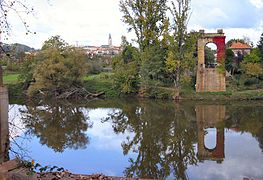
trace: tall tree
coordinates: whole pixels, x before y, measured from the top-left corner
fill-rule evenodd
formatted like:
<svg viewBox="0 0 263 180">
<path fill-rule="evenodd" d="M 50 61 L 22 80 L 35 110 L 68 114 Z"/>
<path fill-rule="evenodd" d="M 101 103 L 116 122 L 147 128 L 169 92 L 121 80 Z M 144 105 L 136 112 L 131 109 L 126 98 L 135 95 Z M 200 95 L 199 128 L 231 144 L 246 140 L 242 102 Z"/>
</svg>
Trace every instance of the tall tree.
<svg viewBox="0 0 263 180">
<path fill-rule="evenodd" d="M 176 0 L 176 3 L 172 2 L 172 8 L 169 8 L 173 18 L 172 27 L 173 31 L 173 35 L 170 39 L 170 45 L 167 59 L 166 60 L 166 66 L 167 70 L 170 74 L 174 82 L 175 92 L 175 97 L 179 97 L 181 83 L 184 77 L 188 77 L 189 70 L 193 69 L 195 63 L 194 58 L 194 52 L 196 51 L 197 33 L 187 33 L 187 24 L 190 17 L 190 0 Z"/>
<path fill-rule="evenodd" d="M 121 0 L 120 3 L 120 9 L 123 14 L 123 22 L 127 24 L 129 27 L 128 31 L 134 31 L 136 35 L 136 41 L 139 45 L 140 50 L 143 51 L 147 47 L 154 44 L 158 39 L 161 35 L 163 30 L 163 23 L 165 19 L 167 7 L 166 4 L 167 0 Z"/>
</svg>

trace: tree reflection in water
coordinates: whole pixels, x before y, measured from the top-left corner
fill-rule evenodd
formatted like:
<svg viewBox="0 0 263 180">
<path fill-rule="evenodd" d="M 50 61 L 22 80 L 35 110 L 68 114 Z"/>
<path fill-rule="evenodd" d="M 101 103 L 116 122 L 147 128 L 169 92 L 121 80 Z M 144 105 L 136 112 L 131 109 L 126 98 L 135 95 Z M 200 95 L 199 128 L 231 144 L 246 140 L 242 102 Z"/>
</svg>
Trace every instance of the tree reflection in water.
<svg viewBox="0 0 263 180">
<path fill-rule="evenodd" d="M 135 137 L 127 137 L 126 141 L 122 143 L 123 152 L 126 156 L 130 151 L 138 153 L 136 159 L 130 159 L 130 166 L 124 171 L 125 175 L 129 177 L 136 176 L 144 178 L 154 178 L 163 179 L 173 173 L 177 179 L 187 179 L 186 169 L 188 165 L 192 165 L 197 163 L 197 158 L 196 158 L 193 144 L 197 141 L 197 133 L 196 129 L 194 108 L 184 106 L 183 109 L 181 105 L 164 102 L 160 102 L 150 103 L 146 101 L 123 104 L 122 111 L 117 111 L 109 115 L 106 121 L 112 121 L 113 130 L 117 133 L 122 133 L 127 130 L 133 133 Z"/>
<path fill-rule="evenodd" d="M 34 104 L 27 105 L 27 108 L 21 112 L 23 121 L 26 126 L 29 130 L 29 133 L 35 134 L 40 140 L 40 143 L 46 145 L 52 149 L 57 152 L 63 152 L 66 148 L 77 149 L 82 148 L 84 149 L 89 142 L 89 137 L 84 133 L 93 125 L 88 122 L 88 117 L 85 116 L 79 107 L 68 102 L 62 101 L 57 101 L 55 102 L 43 102 L 37 105 L 33 103 Z"/>
<path fill-rule="evenodd" d="M 85 108 L 110 108 L 115 109 L 103 122 L 110 122 L 115 133 L 118 134 L 128 134 L 127 138 L 122 143 L 122 148 L 124 155 L 131 155 L 135 158 L 130 159 L 130 163 L 124 171 L 124 176 L 134 177 L 164 179 L 172 176 L 175 179 L 188 179 L 187 172 L 189 166 L 203 163 L 207 160 L 214 160 L 221 163 L 216 167 L 224 167 L 229 154 L 224 154 L 233 150 L 224 151 L 231 146 L 225 146 L 225 138 L 228 138 L 226 129 L 230 129 L 234 132 L 247 132 L 257 139 L 262 151 L 263 143 L 263 102 L 255 103 L 251 104 L 247 103 L 229 104 L 202 102 L 185 102 L 177 104 L 173 102 L 165 101 L 141 100 L 121 99 L 123 100 L 111 100 L 95 101 L 91 103 L 84 104 L 82 109 L 78 105 L 65 102 L 30 104 L 22 114 L 25 125 L 29 128 L 31 133 L 36 135 L 40 138 L 40 142 L 52 148 L 56 151 L 61 152 L 68 148 L 85 148 L 89 141 L 85 131 L 92 126 L 83 113 Z M 206 148 L 204 141 L 207 128 L 216 128 L 216 147 L 213 149 Z M 207 174 L 214 178 L 213 174 Z"/>
<path fill-rule="evenodd" d="M 233 128 L 237 131 L 244 132 L 248 132 L 253 135 L 252 136 L 256 138 L 259 143 L 259 146 L 263 153 L 263 103 L 259 101 L 260 102 L 243 103 L 239 103 L 239 105 L 238 106 L 234 105 L 230 106 L 227 108 L 228 112 L 227 111 L 228 117 L 226 123 L 226 128 Z"/>
</svg>

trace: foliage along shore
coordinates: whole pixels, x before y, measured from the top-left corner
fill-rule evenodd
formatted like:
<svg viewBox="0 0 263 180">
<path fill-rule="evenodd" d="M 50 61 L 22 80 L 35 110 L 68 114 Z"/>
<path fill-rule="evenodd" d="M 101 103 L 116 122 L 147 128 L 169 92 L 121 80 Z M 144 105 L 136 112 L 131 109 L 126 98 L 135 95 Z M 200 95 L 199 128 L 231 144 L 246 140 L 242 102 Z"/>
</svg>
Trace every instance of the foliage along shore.
<svg viewBox="0 0 263 180">
<path fill-rule="evenodd" d="M 116 98 L 129 96 L 136 97 L 145 98 L 162 99 L 173 100 L 174 90 L 175 89 L 167 87 L 157 87 L 157 86 L 149 88 L 143 92 L 126 95 L 121 94 L 113 87 L 114 85 L 109 74 L 103 73 L 99 75 L 86 76 L 83 81 L 84 81 L 84 88 L 91 92 L 95 94 L 103 92 L 104 94 L 101 98 Z M 215 92 L 199 93 L 195 92 L 193 88 L 183 88 L 181 93 L 180 100 L 199 100 L 197 101 L 210 100 L 214 101 L 217 100 L 263 100 L 263 89 L 241 90 L 229 90 L 229 89 L 225 92 Z M 4 76 L 4 82 L 8 88 L 9 92 L 9 97 L 14 100 L 15 98 L 17 101 L 21 100 L 26 99 L 26 94 L 23 88 L 23 83 L 21 83 L 15 78 L 10 80 L 7 76 Z M 16 77 L 18 75 L 11 75 Z"/>
</svg>

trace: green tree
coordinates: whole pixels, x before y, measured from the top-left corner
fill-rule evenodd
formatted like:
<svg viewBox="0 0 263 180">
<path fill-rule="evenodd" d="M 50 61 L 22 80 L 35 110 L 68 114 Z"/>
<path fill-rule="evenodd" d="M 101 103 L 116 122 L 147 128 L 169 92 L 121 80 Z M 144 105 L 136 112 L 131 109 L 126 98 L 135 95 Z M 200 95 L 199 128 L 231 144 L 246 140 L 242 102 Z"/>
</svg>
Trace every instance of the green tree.
<svg viewBox="0 0 263 180">
<path fill-rule="evenodd" d="M 167 70 L 172 78 L 174 83 L 175 93 L 175 97 L 178 98 L 179 96 L 182 82 L 186 80 L 189 81 L 189 74 L 193 69 L 195 63 L 194 58 L 194 52 L 196 51 L 197 37 L 197 33 L 191 32 L 193 33 L 187 33 L 187 25 L 189 18 L 190 4 L 190 0 L 177 0 L 175 5 L 172 1 L 172 8 L 169 8 L 173 18 L 172 27 L 173 31 L 173 35 L 171 36 L 169 44 L 170 44 L 166 61 L 166 66 Z"/>
<path fill-rule="evenodd" d="M 120 3 L 120 9 L 123 14 L 122 21 L 127 24 L 129 28 L 129 31 L 133 30 L 135 33 L 136 37 L 136 41 L 139 45 L 139 49 L 143 52 L 145 48 L 150 46 L 154 44 L 160 40 L 158 38 L 162 35 L 163 27 L 163 23 L 165 19 L 167 6 L 166 5 L 167 0 L 121 0 Z"/>
<path fill-rule="evenodd" d="M 58 35 L 54 36 L 53 36 L 49 39 L 45 41 L 41 49 L 41 50 L 52 49 L 56 49 L 60 51 L 66 50 L 64 49 L 69 46 L 68 45 L 63 39 L 60 39 L 62 38 Z"/>
<path fill-rule="evenodd" d="M 227 48 L 225 52 L 225 69 L 233 75 L 238 69 L 238 64 L 234 62 L 235 57 L 234 53 L 231 49 Z"/>
<path fill-rule="evenodd" d="M 250 54 L 245 56 L 243 62 L 246 63 L 260 63 L 261 61 L 260 53 L 260 49 L 259 48 L 256 48 L 252 49 L 252 50 Z"/>
<path fill-rule="evenodd" d="M 120 55 L 113 57 L 113 61 L 114 83 L 116 88 L 122 93 L 132 93 L 137 92 L 139 85 L 139 54 L 138 50 L 134 47 L 132 45 L 128 44 L 129 45 L 125 45 L 124 49 Z"/>
<path fill-rule="evenodd" d="M 263 75 L 263 68 L 261 63 L 260 52 L 259 48 L 254 48 L 249 55 L 245 56 L 243 61 L 241 65 L 242 69 L 244 70 L 245 74 L 251 77 L 259 77 L 262 73 Z"/>
<path fill-rule="evenodd" d="M 210 64 L 214 64 L 215 62 L 215 52 L 209 47 L 205 46 L 205 61 L 206 65 Z"/>
<path fill-rule="evenodd" d="M 263 62 L 263 33 L 262 33 L 259 41 L 257 45 L 258 49 L 259 49 L 261 59 Z"/>
<path fill-rule="evenodd" d="M 243 63 L 245 64 L 241 64 L 243 65 L 241 66 L 243 70 L 244 70 L 246 75 L 248 75 L 252 77 L 258 77 L 263 74 L 263 69 L 261 65 L 262 64 L 256 63 Z"/>
<path fill-rule="evenodd" d="M 86 74 L 87 70 L 85 63 L 85 54 L 77 48 L 71 47 L 66 45 L 63 40 L 56 38 L 57 36 L 54 37 L 45 42 L 43 46 L 41 51 L 34 57 L 37 63 L 32 67 L 34 67 L 33 71 L 32 78 L 35 82 L 29 87 L 28 92 L 30 96 L 41 91 L 45 95 L 58 96 L 70 90 L 71 88 L 80 87 L 82 86 L 82 77 Z"/>
<path fill-rule="evenodd" d="M 159 82 L 163 80 L 165 72 L 165 62 L 166 50 L 162 48 L 160 44 L 158 43 L 155 44 L 150 47 L 145 49 L 143 53 L 141 53 L 141 63 L 140 70 L 141 80 L 141 84 L 142 88 L 147 88 L 150 86 L 155 85 L 153 86 L 160 84 Z"/>
</svg>

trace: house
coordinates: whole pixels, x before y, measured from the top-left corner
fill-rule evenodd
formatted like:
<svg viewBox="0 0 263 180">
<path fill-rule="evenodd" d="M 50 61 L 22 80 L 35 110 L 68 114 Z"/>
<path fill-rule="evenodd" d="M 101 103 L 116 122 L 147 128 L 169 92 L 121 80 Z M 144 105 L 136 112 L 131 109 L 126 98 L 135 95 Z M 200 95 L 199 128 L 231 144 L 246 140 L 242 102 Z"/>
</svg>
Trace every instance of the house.
<svg viewBox="0 0 263 180">
<path fill-rule="evenodd" d="M 243 57 L 246 55 L 250 54 L 252 47 L 245 43 L 237 42 L 233 42 L 229 48 L 233 51 L 235 56 L 239 61 L 243 60 Z"/>
</svg>

